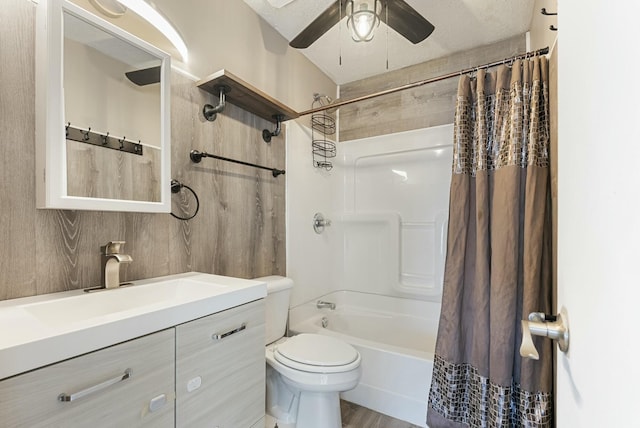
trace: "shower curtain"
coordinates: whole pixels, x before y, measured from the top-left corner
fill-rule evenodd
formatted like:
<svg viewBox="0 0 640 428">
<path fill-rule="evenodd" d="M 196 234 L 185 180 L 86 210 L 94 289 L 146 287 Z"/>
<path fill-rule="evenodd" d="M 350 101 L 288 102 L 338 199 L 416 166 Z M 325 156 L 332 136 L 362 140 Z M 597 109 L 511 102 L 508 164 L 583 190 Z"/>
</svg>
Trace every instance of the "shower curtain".
<svg viewBox="0 0 640 428">
<path fill-rule="evenodd" d="M 541 359 L 537 361 L 520 358 L 521 323 L 530 312 L 551 312 L 551 219 L 549 181 L 548 65 L 545 56 L 498 67 L 494 74 L 479 69 L 476 77 L 462 76 L 459 83 L 454 130 L 454 152 L 450 202 L 448 238 L 442 305 L 428 405 L 427 422 L 430 428 L 449 427 L 550 427 L 553 423 L 553 344 L 551 340 L 533 336 Z"/>
</svg>

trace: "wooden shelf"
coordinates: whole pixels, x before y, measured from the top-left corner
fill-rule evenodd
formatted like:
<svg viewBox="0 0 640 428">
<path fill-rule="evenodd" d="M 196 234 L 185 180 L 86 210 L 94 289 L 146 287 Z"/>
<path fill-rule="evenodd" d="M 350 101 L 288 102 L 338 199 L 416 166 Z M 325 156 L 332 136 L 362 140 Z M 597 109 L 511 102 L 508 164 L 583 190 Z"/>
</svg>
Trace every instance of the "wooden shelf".
<svg viewBox="0 0 640 428">
<path fill-rule="evenodd" d="M 225 94 L 226 101 L 237 106 L 273 123 L 277 123 L 276 115 L 282 115 L 282 122 L 299 117 L 298 113 L 261 91 L 252 86 L 224 69 L 210 75 L 196 84 L 199 88 L 215 95 L 219 97 L 219 86 L 223 85 L 229 88 Z"/>
</svg>

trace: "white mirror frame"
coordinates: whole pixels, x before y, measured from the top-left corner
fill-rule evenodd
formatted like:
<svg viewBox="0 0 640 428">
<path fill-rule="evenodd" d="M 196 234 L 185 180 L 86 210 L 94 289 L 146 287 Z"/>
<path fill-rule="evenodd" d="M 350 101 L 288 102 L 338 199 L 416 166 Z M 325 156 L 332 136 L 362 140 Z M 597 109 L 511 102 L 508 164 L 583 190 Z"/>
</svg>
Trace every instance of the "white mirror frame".
<svg viewBox="0 0 640 428">
<path fill-rule="evenodd" d="M 128 33 L 104 20 L 65 0 L 44 0 L 37 3 L 36 36 L 36 202 L 37 208 L 83 210 L 106 211 L 160 212 L 167 213 L 171 211 L 170 172 L 170 56 L 152 45 Z M 67 169 L 64 106 L 63 73 L 63 13 L 70 13 L 143 50 L 161 60 L 161 73 L 160 90 L 161 94 L 160 167 L 160 202 L 69 196 L 67 190 Z"/>
</svg>

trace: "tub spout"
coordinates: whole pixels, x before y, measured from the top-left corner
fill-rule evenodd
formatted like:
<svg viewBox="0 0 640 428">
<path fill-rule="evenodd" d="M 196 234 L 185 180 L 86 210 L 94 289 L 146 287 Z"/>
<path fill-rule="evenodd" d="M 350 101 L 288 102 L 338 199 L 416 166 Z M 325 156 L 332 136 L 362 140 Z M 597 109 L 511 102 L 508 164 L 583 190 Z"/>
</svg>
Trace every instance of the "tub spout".
<svg viewBox="0 0 640 428">
<path fill-rule="evenodd" d="M 316 305 L 318 309 L 327 308 L 328 308 L 331 310 L 335 310 L 336 306 L 335 303 L 319 300 L 318 300 Z"/>
</svg>

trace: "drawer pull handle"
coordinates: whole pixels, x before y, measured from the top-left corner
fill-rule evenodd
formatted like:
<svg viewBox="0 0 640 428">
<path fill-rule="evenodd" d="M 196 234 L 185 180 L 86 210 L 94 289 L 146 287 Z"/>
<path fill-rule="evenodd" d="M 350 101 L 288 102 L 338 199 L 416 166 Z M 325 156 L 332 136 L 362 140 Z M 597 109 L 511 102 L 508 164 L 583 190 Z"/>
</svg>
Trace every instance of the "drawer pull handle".
<svg viewBox="0 0 640 428">
<path fill-rule="evenodd" d="M 216 333 L 212 335 L 212 339 L 215 340 L 220 340 L 225 338 L 229 336 L 242 331 L 246 329 L 246 323 L 242 323 L 240 326 L 232 330 L 222 333 Z"/>
<path fill-rule="evenodd" d="M 131 369 L 126 369 L 123 374 L 98 384 L 77 392 L 72 394 L 61 393 L 58 397 L 58 400 L 62 402 L 72 402 L 89 395 L 98 392 L 118 383 L 130 378 L 132 376 Z"/>
</svg>

